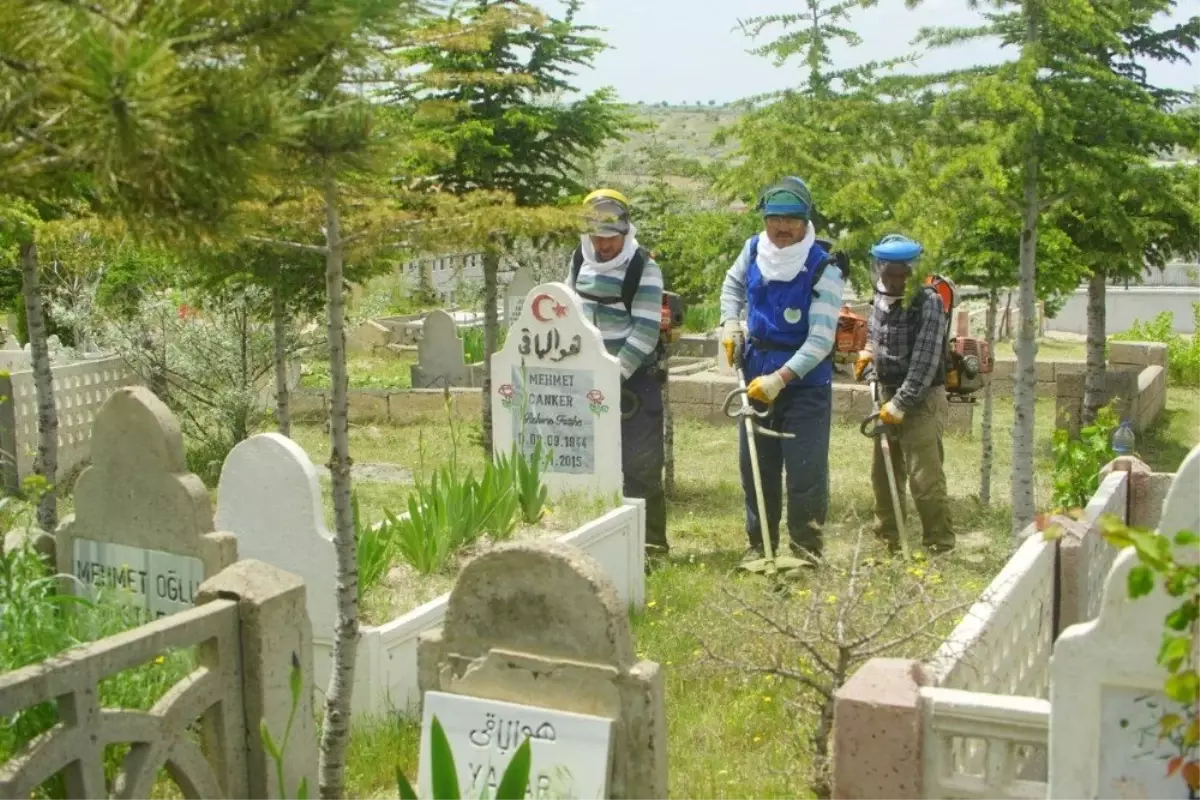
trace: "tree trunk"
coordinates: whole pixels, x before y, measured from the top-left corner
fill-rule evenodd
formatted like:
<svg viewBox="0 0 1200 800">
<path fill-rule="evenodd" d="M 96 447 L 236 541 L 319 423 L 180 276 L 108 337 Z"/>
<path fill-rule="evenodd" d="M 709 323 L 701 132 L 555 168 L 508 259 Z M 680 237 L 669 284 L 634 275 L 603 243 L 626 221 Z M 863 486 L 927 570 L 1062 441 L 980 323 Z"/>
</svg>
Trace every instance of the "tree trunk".
<svg viewBox="0 0 1200 800">
<path fill-rule="evenodd" d="M 37 521 L 41 530 L 53 534 L 57 526 L 57 499 L 56 486 L 58 446 L 58 419 L 53 386 L 53 377 L 48 348 L 46 323 L 44 317 L 40 287 L 36 244 L 31 240 L 20 245 L 23 293 L 38 412 L 38 443 L 32 472 L 45 478 L 47 487 L 38 504 Z"/>
<path fill-rule="evenodd" d="M 1019 324 L 1015 346 L 1017 365 L 1014 380 L 1014 422 L 1011 479 L 1013 526 L 1014 537 L 1033 521 L 1036 509 L 1034 458 L 1036 394 L 1036 265 L 1037 233 L 1039 218 L 1038 184 L 1039 174 L 1038 141 L 1031 133 L 1027 150 L 1024 171 L 1024 204 L 1020 251 L 1020 264 L 1018 296 Z"/>
<path fill-rule="evenodd" d="M 272 314 L 273 319 L 274 357 L 276 392 L 276 413 L 279 433 L 290 438 L 291 428 L 288 376 L 287 349 L 287 320 L 283 298 L 282 275 L 273 292 Z"/>
<path fill-rule="evenodd" d="M 498 318 L 497 314 L 498 292 L 498 277 L 500 253 L 493 244 L 484 249 L 483 260 L 484 282 L 484 353 L 482 389 L 482 435 L 484 451 L 487 459 L 491 460 L 493 453 L 493 424 L 491 408 L 491 355 L 496 351 L 498 339 Z"/>
<path fill-rule="evenodd" d="M 1086 370 L 1081 424 L 1087 425 L 1095 421 L 1098 411 L 1107 401 L 1105 354 L 1106 332 L 1106 276 L 1102 273 L 1093 273 L 1090 279 L 1088 290 L 1087 321 Z"/>
<path fill-rule="evenodd" d="M 672 347 L 668 343 L 665 349 L 663 369 L 667 371 L 667 379 L 663 383 L 662 398 L 664 430 L 664 491 L 667 496 L 675 496 L 675 470 L 673 414 L 670 402 L 670 391 L 669 368 Z"/>
<path fill-rule="evenodd" d="M 357 572 L 355 529 L 351 506 L 351 463 L 348 436 L 348 385 L 344 328 L 345 304 L 343 293 L 343 247 L 341 239 L 337 185 L 329 175 L 324 188 L 326 257 L 326 277 L 331 385 L 330 414 L 331 455 L 329 464 L 335 523 L 334 535 L 337 584 L 337 611 L 331 674 L 326 696 L 319 752 L 319 782 L 321 798 L 340 798 L 344 796 L 345 752 L 349 737 L 351 702 L 359 637 Z"/>
<path fill-rule="evenodd" d="M 991 485 L 994 459 L 993 430 L 994 395 L 992 382 L 990 379 L 984 388 L 981 428 L 982 449 L 979 500 L 984 507 L 990 505 L 991 495 Z M 989 293 L 988 304 L 985 323 L 986 327 L 985 338 L 990 350 L 994 352 L 996 344 L 996 329 L 999 300 L 999 294 L 997 288 L 992 288 Z"/>
</svg>

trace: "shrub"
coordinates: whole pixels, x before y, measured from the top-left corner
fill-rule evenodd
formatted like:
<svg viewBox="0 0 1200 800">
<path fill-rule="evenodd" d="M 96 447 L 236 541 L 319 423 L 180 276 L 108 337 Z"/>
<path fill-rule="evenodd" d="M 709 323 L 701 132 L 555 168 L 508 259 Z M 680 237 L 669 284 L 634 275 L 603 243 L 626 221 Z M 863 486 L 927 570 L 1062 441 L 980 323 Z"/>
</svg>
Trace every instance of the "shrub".
<svg viewBox="0 0 1200 800">
<path fill-rule="evenodd" d="M 686 308 L 684 312 L 683 329 L 694 332 L 704 333 L 714 330 L 720 323 L 720 308 L 716 306 L 695 306 Z"/>
<path fill-rule="evenodd" d="M 470 364 L 478 363 L 484 361 L 484 330 L 482 326 L 473 326 L 464 329 L 461 334 L 464 345 L 464 351 L 465 363 Z M 497 334 L 497 351 L 503 348 L 507 335 L 507 327 L 500 325 Z"/>
<path fill-rule="evenodd" d="M 357 492 L 352 492 L 351 503 L 356 542 L 356 554 L 358 577 L 358 597 L 360 604 L 366 593 L 382 580 L 390 567 L 395 548 L 393 537 L 394 528 L 386 523 L 374 526 L 362 519 Z"/>
<path fill-rule="evenodd" d="M 1111 437 L 1119 422 L 1111 403 L 1100 410 L 1093 425 L 1082 428 L 1077 438 L 1071 438 L 1067 430 L 1059 428 L 1054 431 L 1052 438 L 1052 448 L 1055 459 L 1053 475 L 1054 491 L 1052 502 L 1056 508 L 1069 509 L 1085 507 L 1098 488 L 1100 470 L 1116 456 L 1111 445 Z"/>
<path fill-rule="evenodd" d="M 1129 330 L 1112 336 L 1113 341 L 1143 341 L 1167 344 L 1169 362 L 1168 373 L 1170 382 L 1192 386 L 1200 385 L 1200 303 L 1192 302 L 1194 329 L 1190 336 L 1174 333 L 1174 316 L 1172 312 L 1161 312 L 1153 321 L 1145 322 L 1137 320 Z"/>
</svg>

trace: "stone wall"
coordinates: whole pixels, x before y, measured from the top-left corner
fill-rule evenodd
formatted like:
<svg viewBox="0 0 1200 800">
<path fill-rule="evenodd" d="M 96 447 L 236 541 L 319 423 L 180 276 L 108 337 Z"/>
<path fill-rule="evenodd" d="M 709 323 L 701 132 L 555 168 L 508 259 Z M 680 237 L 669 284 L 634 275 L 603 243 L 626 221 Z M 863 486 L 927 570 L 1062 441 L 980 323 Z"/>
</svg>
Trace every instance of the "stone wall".
<svg viewBox="0 0 1200 800">
<path fill-rule="evenodd" d="M 1165 410 L 1167 382 L 1167 345 L 1140 342 L 1126 343 L 1113 342 L 1108 345 L 1109 363 L 1106 375 L 1106 398 L 1115 400 L 1115 408 L 1121 419 L 1130 419 L 1135 431 L 1140 433 L 1150 428 Z M 1074 433 L 1078 431 L 1083 402 L 1085 378 L 1083 373 L 1073 374 L 1058 374 L 1056 382 L 1056 423 Z"/>
<path fill-rule="evenodd" d="M 376 390 L 354 389 L 349 392 L 350 422 L 358 424 L 368 423 L 401 425 L 446 417 L 446 393 L 442 390 Z M 705 372 L 691 375 L 672 374 L 670 381 L 670 408 L 679 417 L 695 419 L 714 424 L 733 422 L 721 410 L 728 393 L 737 387 L 736 378 Z M 873 409 L 869 392 L 866 386 L 834 383 L 833 416 L 835 422 L 858 425 Z M 328 418 L 329 390 L 304 389 L 293 394 L 291 400 L 292 413 L 295 419 L 324 419 Z M 449 389 L 455 419 L 476 420 L 481 413 L 481 390 L 472 388 Z M 973 431 L 974 404 L 951 403 L 947 431 L 969 434 Z"/>
<path fill-rule="evenodd" d="M 712 423 L 732 422 L 723 411 L 724 402 L 729 393 L 739 386 L 735 377 L 708 372 L 692 375 L 671 375 L 670 401 L 672 410 L 676 415 Z M 833 420 L 839 423 L 857 425 L 874 410 L 868 386 L 859 384 L 835 383 L 833 387 Z M 974 404 L 951 403 L 947 430 L 953 432 L 970 434 L 973 424 Z"/>
</svg>

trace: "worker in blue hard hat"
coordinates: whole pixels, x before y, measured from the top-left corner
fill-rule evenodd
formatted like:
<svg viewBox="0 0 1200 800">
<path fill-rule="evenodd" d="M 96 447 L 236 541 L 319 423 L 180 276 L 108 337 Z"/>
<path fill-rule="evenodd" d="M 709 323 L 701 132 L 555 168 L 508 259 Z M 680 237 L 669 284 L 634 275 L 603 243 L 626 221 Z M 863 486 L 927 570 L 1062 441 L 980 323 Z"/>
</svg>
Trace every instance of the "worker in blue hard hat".
<svg viewBox="0 0 1200 800">
<path fill-rule="evenodd" d="M 891 455 L 901 507 L 907 482 L 922 523 L 923 545 L 932 552 L 944 552 L 954 548 L 956 538 L 951 526 L 944 462 L 943 435 L 949 409 L 944 383 L 947 320 L 944 306 L 933 288 L 923 284 L 907 302 L 908 287 L 924 248 L 907 236 L 892 234 L 885 237 L 871 249 L 875 289 L 869 321 L 867 349 L 859 354 L 855 369 L 857 380 L 877 381 L 881 394 L 880 422 L 891 427 Z M 875 438 L 872 479 L 875 501 L 876 534 L 894 551 L 901 547 L 881 441 Z"/>
<path fill-rule="evenodd" d="M 722 340 L 727 363 L 743 370 L 749 399 L 771 409 L 765 425 L 795 438 L 761 437 L 756 442 L 766 519 L 773 552 L 778 544 L 785 470 L 787 498 L 787 525 L 792 553 L 812 564 L 823 556 L 823 527 L 829 504 L 828 454 L 832 411 L 832 353 L 845 278 L 834 257 L 816 240 L 811 193 L 802 179 L 788 177 L 763 192 L 758 207 L 764 218 L 764 231 L 749 239 L 725 278 L 721 294 Z M 763 558 L 762 527 L 745 429 L 740 436 L 741 477 L 746 500 L 747 562 Z M 745 331 L 740 317 L 745 313 Z"/>
</svg>

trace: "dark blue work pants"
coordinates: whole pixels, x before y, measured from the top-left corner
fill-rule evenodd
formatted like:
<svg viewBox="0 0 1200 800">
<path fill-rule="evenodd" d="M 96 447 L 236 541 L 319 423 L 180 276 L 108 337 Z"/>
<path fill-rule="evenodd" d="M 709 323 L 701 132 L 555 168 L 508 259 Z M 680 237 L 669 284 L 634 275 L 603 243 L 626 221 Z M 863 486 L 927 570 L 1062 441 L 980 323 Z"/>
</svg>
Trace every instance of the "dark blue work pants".
<svg viewBox="0 0 1200 800">
<path fill-rule="evenodd" d="M 794 434 L 796 438 L 786 439 L 755 435 L 769 533 L 773 551 L 778 552 L 779 528 L 782 511 L 782 490 L 785 470 L 788 505 L 788 531 L 793 551 L 807 551 L 815 556 L 822 553 L 822 527 L 826 521 L 829 499 L 828 457 L 831 419 L 832 385 L 810 387 L 787 386 L 772 405 L 770 416 L 758 423 L 778 431 Z M 751 547 L 762 550 L 761 527 L 745 430 L 745 424 L 741 422 L 740 441 L 741 478 L 746 501 L 747 533 Z"/>
</svg>

